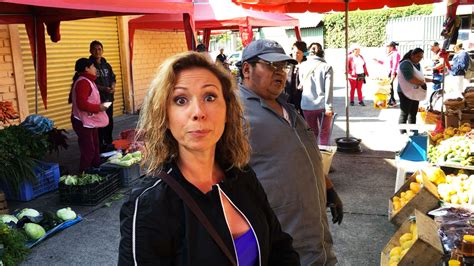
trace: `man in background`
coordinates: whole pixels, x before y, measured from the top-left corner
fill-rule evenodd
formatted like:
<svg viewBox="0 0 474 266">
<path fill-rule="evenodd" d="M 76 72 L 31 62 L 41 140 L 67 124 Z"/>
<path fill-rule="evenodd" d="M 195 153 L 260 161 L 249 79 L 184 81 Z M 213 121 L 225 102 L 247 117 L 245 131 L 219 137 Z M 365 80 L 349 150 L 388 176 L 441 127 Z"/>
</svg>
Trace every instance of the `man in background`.
<svg viewBox="0 0 474 266">
<path fill-rule="evenodd" d="M 216 63 L 221 62 L 219 63 L 224 64 L 227 58 L 227 57 L 224 53 L 224 48 L 220 48 L 220 52 L 216 57 L 215 63 L 216 61 Z"/>
<path fill-rule="evenodd" d="M 116 81 L 116 77 L 114 73 L 110 64 L 106 60 L 103 56 L 104 49 L 102 43 L 96 40 L 95 40 L 90 43 L 90 59 L 94 59 L 94 65 L 97 70 L 97 77 L 95 81 L 99 91 L 101 100 L 101 103 L 108 102 L 112 103 L 106 111 L 107 115 L 109 119 L 109 124 L 103 128 L 99 128 L 99 140 L 100 152 L 105 152 L 113 149 L 112 143 L 113 139 L 112 135 L 113 129 L 113 105 Z"/>
<path fill-rule="evenodd" d="M 249 136 L 252 152 L 249 164 L 253 169 L 263 186 L 269 201 L 282 226 L 283 230 L 291 235 L 294 240 L 293 245 L 301 257 L 301 265 L 335 265 L 337 261 L 333 249 L 333 241 L 329 230 L 326 209 L 330 205 L 334 223 L 341 223 L 343 216 L 343 208 L 342 203 L 329 180 L 325 178 L 323 172 L 322 157 L 313 134 L 303 118 L 297 112 L 294 106 L 288 103 L 283 92 L 287 74 L 291 64 L 296 64 L 297 61 L 286 55 L 283 48 L 275 41 L 260 39 L 251 43 L 243 50 L 242 59 L 239 67 L 242 81 L 240 85 L 240 96 L 244 106 L 245 118 L 249 124 Z"/>
</svg>

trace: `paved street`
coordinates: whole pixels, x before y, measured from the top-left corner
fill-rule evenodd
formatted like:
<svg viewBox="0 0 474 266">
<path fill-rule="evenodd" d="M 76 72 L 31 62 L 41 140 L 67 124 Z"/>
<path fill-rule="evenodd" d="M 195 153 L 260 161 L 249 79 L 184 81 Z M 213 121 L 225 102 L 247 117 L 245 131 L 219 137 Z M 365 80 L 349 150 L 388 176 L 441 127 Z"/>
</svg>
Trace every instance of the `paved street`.
<svg viewBox="0 0 474 266">
<path fill-rule="evenodd" d="M 403 147 L 403 141 L 398 133 L 397 127 L 398 109 L 375 110 L 371 105 L 373 86 L 369 86 L 364 90 L 367 107 L 353 106 L 350 112 L 350 132 L 352 136 L 362 139 L 363 152 L 358 154 L 350 154 L 336 153 L 333 163 L 335 171 L 330 175 L 340 196 L 344 203 L 344 219 L 342 224 L 331 226 L 336 251 L 340 265 L 378 265 L 381 250 L 396 229 L 388 222 L 387 213 L 388 199 L 393 194 L 396 170 L 393 164 L 395 152 Z M 84 217 L 83 221 L 57 234 L 35 247 L 29 257 L 22 265 L 116 265 L 117 259 L 119 236 L 119 210 L 123 200 L 112 201 L 108 208 L 103 204 L 93 207 L 72 206 L 76 211 Z M 58 192 L 53 192 L 27 203 L 9 202 L 10 209 L 29 206 L 43 210 L 55 210 L 65 205 L 59 203 Z M 345 136 L 345 116 L 344 99 L 345 89 L 340 87 L 335 90 L 335 110 L 339 114 L 333 134 L 333 138 Z M 72 131 L 70 135 L 71 148 L 54 157 L 65 165 L 64 171 L 74 172 L 79 158 L 75 135 Z M 116 119 L 115 136 L 122 130 L 134 127 L 137 116 L 127 115 Z"/>
</svg>

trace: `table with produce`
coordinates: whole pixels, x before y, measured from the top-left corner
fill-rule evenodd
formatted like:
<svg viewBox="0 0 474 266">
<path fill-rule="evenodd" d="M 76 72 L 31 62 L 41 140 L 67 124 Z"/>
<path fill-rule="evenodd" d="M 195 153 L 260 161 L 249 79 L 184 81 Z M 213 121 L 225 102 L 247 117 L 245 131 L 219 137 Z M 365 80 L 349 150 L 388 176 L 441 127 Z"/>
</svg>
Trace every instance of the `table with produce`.
<svg viewBox="0 0 474 266">
<path fill-rule="evenodd" d="M 430 165 L 405 176 L 405 182 L 394 194 L 389 200 L 388 215 L 390 222 L 396 226 L 397 230 L 381 252 L 380 265 L 471 265 L 474 261 L 474 136 L 470 123 L 463 123 L 457 127 L 449 127 L 428 133 L 428 140 L 427 157 Z"/>
</svg>

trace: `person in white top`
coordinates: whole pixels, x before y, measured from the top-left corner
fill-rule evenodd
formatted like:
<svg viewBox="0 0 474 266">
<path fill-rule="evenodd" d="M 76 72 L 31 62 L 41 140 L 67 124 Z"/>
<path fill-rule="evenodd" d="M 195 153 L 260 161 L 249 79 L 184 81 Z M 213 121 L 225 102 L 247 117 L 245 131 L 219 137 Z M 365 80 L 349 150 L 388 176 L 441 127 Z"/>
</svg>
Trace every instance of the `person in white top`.
<svg viewBox="0 0 474 266">
<path fill-rule="evenodd" d="M 350 93 L 350 105 L 353 106 L 354 104 L 354 94 L 357 89 L 357 96 L 358 94 L 359 105 L 366 106 L 363 100 L 362 91 L 362 87 L 365 82 L 365 77 L 369 76 L 366 66 L 366 63 L 363 57 L 360 53 L 360 47 L 358 44 L 354 44 L 351 46 L 350 53 L 348 59 L 347 71 L 350 85 L 351 88 Z"/>
</svg>

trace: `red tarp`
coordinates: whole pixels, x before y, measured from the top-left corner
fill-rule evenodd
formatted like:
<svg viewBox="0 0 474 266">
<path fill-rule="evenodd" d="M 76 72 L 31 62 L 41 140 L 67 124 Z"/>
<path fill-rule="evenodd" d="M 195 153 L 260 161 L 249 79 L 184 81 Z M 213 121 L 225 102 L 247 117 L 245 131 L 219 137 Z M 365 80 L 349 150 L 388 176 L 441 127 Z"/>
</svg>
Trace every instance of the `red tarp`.
<svg viewBox="0 0 474 266">
<path fill-rule="evenodd" d="M 46 24 L 48 33 L 51 37 L 52 42 L 56 42 L 60 40 L 59 26 L 60 21 L 80 19 L 107 16 L 114 16 L 140 14 L 165 13 L 192 13 L 192 0 L 99 0 L 78 0 L 76 1 L 66 0 L 0 0 L 0 24 L 25 24 L 27 30 L 33 57 L 35 63 L 40 91 L 45 108 L 47 108 L 47 88 L 46 65 L 46 51 L 44 39 L 44 24 Z M 37 47 L 37 55 L 36 57 L 35 40 Z M 35 28 L 37 34 L 35 39 Z"/>
<path fill-rule="evenodd" d="M 193 16 L 196 29 L 203 30 L 211 30 L 234 29 L 254 27 L 281 26 L 298 26 L 299 20 L 284 14 L 269 13 L 249 10 L 240 7 L 228 1 L 220 0 L 212 0 L 208 1 L 194 2 L 194 11 Z M 183 24 L 182 16 L 175 14 L 154 14 L 143 16 L 129 21 L 129 31 L 131 46 L 133 46 L 133 37 L 135 29 L 162 30 L 183 30 Z"/>
<path fill-rule="evenodd" d="M 246 8 L 270 12 L 289 13 L 302 13 L 307 11 L 320 13 L 332 11 L 345 11 L 345 0 L 232 0 L 233 2 L 241 5 Z M 358 9 L 363 10 L 384 8 L 385 6 L 390 7 L 397 7 L 408 6 L 414 4 L 429 4 L 438 2 L 442 2 L 442 0 L 349 0 L 349 10 L 356 10 Z M 472 0 L 460 0 L 463 1 L 474 1 Z"/>
</svg>

